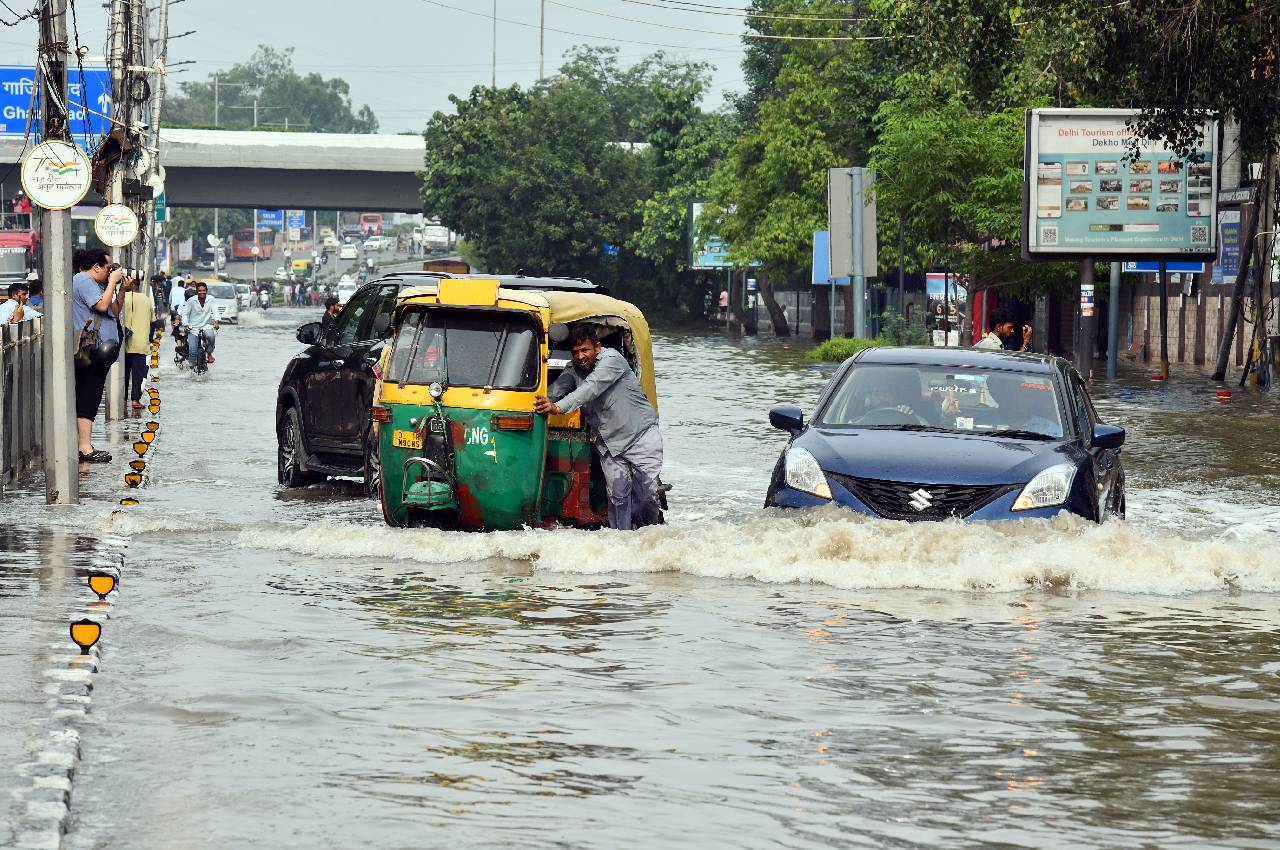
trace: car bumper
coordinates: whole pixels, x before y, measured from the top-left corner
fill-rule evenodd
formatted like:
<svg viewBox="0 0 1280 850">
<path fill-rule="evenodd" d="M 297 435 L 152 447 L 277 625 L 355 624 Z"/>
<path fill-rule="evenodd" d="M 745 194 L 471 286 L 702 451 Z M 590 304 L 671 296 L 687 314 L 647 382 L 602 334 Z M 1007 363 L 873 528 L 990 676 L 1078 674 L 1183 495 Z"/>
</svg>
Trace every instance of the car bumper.
<svg viewBox="0 0 1280 850">
<path fill-rule="evenodd" d="M 883 518 L 879 514 L 838 483 L 829 481 L 833 496 L 830 501 L 783 485 L 773 492 L 767 502 L 767 506 L 785 508 L 813 508 L 833 503 L 871 517 Z M 1015 520 L 1037 518 L 1050 518 L 1065 512 L 1072 512 L 1068 505 L 1020 511 L 1013 511 L 1013 505 L 1019 494 L 1019 490 L 1014 490 L 999 497 L 962 519 L 969 521 Z"/>
</svg>

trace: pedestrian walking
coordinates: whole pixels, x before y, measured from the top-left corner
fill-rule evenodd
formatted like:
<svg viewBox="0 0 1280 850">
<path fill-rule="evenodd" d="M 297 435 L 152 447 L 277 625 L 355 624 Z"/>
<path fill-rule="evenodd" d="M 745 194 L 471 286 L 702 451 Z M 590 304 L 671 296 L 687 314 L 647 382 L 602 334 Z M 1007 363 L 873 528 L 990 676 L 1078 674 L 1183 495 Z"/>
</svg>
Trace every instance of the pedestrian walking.
<svg viewBox="0 0 1280 850">
<path fill-rule="evenodd" d="M 125 274 L 118 266 L 113 268 L 109 253 L 103 247 L 77 250 L 72 258 L 77 271 L 72 280 L 72 328 L 79 341 L 75 356 L 75 388 L 77 436 L 79 459 L 82 463 L 105 463 L 112 459 L 110 453 L 94 449 L 92 442 L 92 425 L 101 404 L 108 370 L 119 356 L 121 334 L 118 320 L 123 292 L 119 289 Z"/>
<path fill-rule="evenodd" d="M 154 321 L 154 304 L 152 300 L 138 291 L 138 281 L 130 279 L 126 282 L 123 309 L 125 339 L 124 344 L 127 384 L 126 388 L 132 409 L 139 410 L 144 407 L 141 398 L 145 378 L 147 374 L 147 363 L 149 356 L 150 336 Z"/>
</svg>

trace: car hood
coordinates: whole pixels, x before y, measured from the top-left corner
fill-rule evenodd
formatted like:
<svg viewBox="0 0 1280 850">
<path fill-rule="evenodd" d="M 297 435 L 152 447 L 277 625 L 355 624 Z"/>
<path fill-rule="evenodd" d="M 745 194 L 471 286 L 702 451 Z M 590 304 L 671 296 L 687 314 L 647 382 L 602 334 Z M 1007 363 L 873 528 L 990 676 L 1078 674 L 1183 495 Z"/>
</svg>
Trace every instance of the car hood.
<svg viewBox="0 0 1280 850">
<path fill-rule="evenodd" d="M 829 429 L 810 427 L 792 443 L 808 450 L 825 471 L 856 477 L 926 484 L 956 484 L 989 485 L 1026 483 L 1040 471 L 1055 464 L 1074 461 L 1070 444 L 1064 441 L 1031 441 L 963 434 L 857 429 Z"/>
</svg>

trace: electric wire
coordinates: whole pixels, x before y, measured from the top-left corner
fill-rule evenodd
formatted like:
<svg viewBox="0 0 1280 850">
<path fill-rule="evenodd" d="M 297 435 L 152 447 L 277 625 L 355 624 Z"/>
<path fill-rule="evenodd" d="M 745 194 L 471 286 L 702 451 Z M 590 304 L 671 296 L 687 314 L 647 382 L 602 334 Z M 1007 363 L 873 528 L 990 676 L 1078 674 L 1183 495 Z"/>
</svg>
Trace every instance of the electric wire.
<svg viewBox="0 0 1280 850">
<path fill-rule="evenodd" d="M 737 48 L 711 48 L 659 43 L 590 34 L 548 27 L 542 28 L 539 24 L 498 17 L 486 13 L 451 5 L 437 0 L 421 0 L 421 2 L 438 7 L 512 25 L 535 29 L 544 29 L 548 32 L 599 41 L 604 41 L 681 50 L 700 50 L 730 53 L 739 53 Z"/>
<path fill-rule="evenodd" d="M 728 7 L 696 3 L 680 3 L 680 5 L 670 5 L 659 0 L 622 0 L 622 2 L 659 9 L 697 14 L 703 14 L 762 20 L 844 23 L 858 22 L 870 19 L 853 17 L 833 17 L 817 15 L 759 13 Z"/>
<path fill-rule="evenodd" d="M 579 6 L 558 0 L 545 0 L 549 3 L 564 8 L 586 13 L 613 20 L 685 32 L 715 35 L 746 39 L 788 41 L 848 42 L 894 40 L 915 37 L 910 35 L 886 36 L 820 36 L 786 35 L 746 32 L 733 32 L 717 31 L 671 24 L 666 24 L 618 15 Z"/>
</svg>

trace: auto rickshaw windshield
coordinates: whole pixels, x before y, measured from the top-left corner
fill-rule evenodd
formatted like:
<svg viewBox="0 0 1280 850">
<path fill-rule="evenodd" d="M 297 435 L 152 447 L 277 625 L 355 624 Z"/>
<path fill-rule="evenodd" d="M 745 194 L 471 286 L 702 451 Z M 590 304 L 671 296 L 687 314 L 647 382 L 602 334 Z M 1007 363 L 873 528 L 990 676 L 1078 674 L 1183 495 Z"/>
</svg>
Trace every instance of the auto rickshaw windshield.
<svg viewBox="0 0 1280 850">
<path fill-rule="evenodd" d="M 411 310 L 403 315 L 396 336 L 387 377 L 390 382 L 417 384 L 441 383 L 446 386 L 485 387 L 516 390 L 536 390 L 539 384 L 538 331 L 531 317 L 524 313 L 492 311 L 480 313 L 438 310 Z"/>
</svg>

